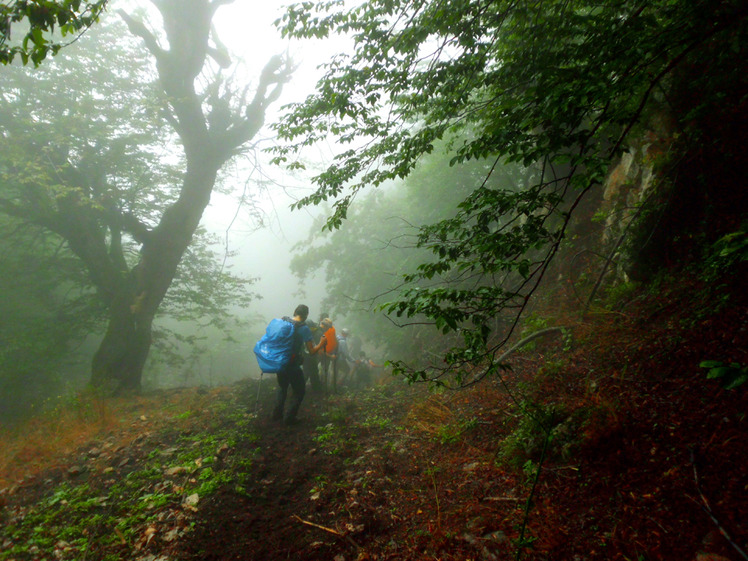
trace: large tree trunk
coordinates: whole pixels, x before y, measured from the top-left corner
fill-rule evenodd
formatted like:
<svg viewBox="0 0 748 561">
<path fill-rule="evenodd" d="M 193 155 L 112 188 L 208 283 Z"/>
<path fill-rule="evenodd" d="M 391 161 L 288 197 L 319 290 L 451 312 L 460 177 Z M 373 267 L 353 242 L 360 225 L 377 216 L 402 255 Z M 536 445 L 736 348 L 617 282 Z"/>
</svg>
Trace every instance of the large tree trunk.
<svg viewBox="0 0 748 561">
<path fill-rule="evenodd" d="M 152 319 L 133 312 L 130 298 L 122 298 L 121 302 L 111 308 L 107 331 L 93 359 L 91 381 L 94 386 L 103 390 L 107 393 L 119 393 L 123 391 L 140 391 L 143 369 L 150 350 L 151 340 Z"/>
<path fill-rule="evenodd" d="M 210 199 L 210 194 L 215 183 L 220 162 L 210 161 L 203 157 L 198 165 L 188 165 L 181 197 L 166 210 L 159 225 L 152 231 L 142 247 L 140 263 L 133 269 L 128 282 L 122 282 L 111 305 L 107 331 L 93 359 L 91 383 L 95 386 L 114 393 L 140 390 L 143 370 L 152 343 L 152 324 L 156 313 L 173 279 L 182 257 L 190 242 Z"/>
<path fill-rule="evenodd" d="M 178 200 L 165 210 L 158 225 L 150 230 L 143 224 L 128 224 L 127 232 L 141 243 L 140 260 L 125 279 L 113 287 L 109 279 L 102 279 L 97 285 L 101 292 L 108 293 L 109 325 L 105 336 L 93 360 L 91 381 L 94 385 L 115 390 L 139 390 L 144 365 L 150 349 L 152 321 L 171 284 L 183 255 L 189 245 L 207 206 L 220 168 L 262 127 L 267 106 L 276 100 L 293 69 L 282 57 L 272 57 L 263 70 L 253 99 L 237 98 L 237 107 L 232 110 L 228 94 L 206 98 L 195 90 L 195 80 L 203 70 L 207 55 L 215 57 L 215 49 L 209 45 L 210 23 L 216 9 L 231 0 L 153 0 L 162 14 L 169 47 L 166 51 L 157 39 L 144 25 L 124 12 L 120 12 L 132 32 L 143 39 L 146 47 L 155 58 L 161 84 L 167 96 L 166 118 L 178 134 L 183 146 L 187 165 Z M 89 247 L 81 243 L 79 254 L 91 253 Z M 216 81 L 214 91 L 221 91 L 221 82 Z M 119 278 L 120 267 L 111 276 Z"/>
</svg>

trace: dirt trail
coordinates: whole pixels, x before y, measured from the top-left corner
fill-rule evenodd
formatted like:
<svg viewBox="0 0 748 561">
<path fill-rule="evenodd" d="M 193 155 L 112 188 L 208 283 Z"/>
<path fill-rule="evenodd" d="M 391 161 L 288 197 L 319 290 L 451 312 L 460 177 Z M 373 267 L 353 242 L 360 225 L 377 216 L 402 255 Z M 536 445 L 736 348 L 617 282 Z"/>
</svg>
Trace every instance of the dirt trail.
<svg viewBox="0 0 748 561">
<path fill-rule="evenodd" d="M 197 523 L 193 532 L 178 546 L 175 558 L 187 560 L 275 559 L 332 559 L 331 553 L 351 548 L 351 541 L 346 528 L 324 530 L 311 525 L 317 517 L 319 499 L 317 488 L 329 484 L 333 486 L 344 480 L 344 453 L 325 454 L 314 439 L 319 435 L 317 427 L 327 423 L 322 413 L 329 406 L 320 398 L 309 395 L 303 406 L 304 419 L 292 428 L 269 420 L 269 406 L 262 407 L 254 428 L 260 435 L 259 440 L 245 443 L 246 448 L 235 452 L 252 457 L 251 476 L 241 496 L 229 488 L 223 489 L 209 499 L 196 515 Z M 272 391 L 262 397 L 266 404 L 272 403 Z"/>
</svg>

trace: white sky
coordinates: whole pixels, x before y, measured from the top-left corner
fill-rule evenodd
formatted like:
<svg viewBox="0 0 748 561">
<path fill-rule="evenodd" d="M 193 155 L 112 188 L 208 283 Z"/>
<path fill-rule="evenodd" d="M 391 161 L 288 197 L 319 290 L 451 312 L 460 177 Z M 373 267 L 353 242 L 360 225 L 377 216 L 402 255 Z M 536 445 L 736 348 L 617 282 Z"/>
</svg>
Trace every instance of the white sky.
<svg viewBox="0 0 748 561">
<path fill-rule="evenodd" d="M 235 269 L 260 278 L 254 289 L 264 297 L 256 308 L 266 319 L 291 313 L 296 305 L 303 301 L 310 306 L 312 318 L 319 313 L 319 302 L 324 296 L 323 281 L 312 282 L 304 288 L 307 297 L 300 299 L 298 282 L 289 269 L 292 245 L 307 237 L 313 217 L 322 211 L 314 208 L 291 212 L 288 208 L 292 201 L 310 192 L 311 185 L 301 177 L 292 178 L 283 175 L 279 169 L 264 163 L 261 170 L 253 171 L 254 178 L 263 173 L 284 187 L 269 187 L 270 196 L 260 203 L 270 220 L 267 228 L 252 232 L 253 228 L 247 220 L 237 219 L 228 232 L 229 248 L 240 252 L 233 261 Z M 282 15 L 286 2 L 275 0 L 260 2 L 249 0 L 236 1 L 219 9 L 214 20 L 219 35 L 228 48 L 243 58 L 250 76 L 256 77 L 269 58 L 275 54 L 288 53 L 298 67 L 290 83 L 285 86 L 281 97 L 265 121 L 269 123 L 275 120 L 282 105 L 302 100 L 311 93 L 322 72 L 317 67 L 345 48 L 345 42 L 335 39 L 329 40 L 303 41 L 282 39 L 272 23 Z M 214 198 L 211 207 L 206 214 L 204 223 L 224 234 L 236 208 L 236 201 L 219 195 Z M 241 187 L 248 172 L 241 170 L 234 176 Z M 318 155 L 321 162 L 329 160 L 332 154 L 319 151 Z M 270 136 L 269 130 L 263 134 Z"/>
</svg>

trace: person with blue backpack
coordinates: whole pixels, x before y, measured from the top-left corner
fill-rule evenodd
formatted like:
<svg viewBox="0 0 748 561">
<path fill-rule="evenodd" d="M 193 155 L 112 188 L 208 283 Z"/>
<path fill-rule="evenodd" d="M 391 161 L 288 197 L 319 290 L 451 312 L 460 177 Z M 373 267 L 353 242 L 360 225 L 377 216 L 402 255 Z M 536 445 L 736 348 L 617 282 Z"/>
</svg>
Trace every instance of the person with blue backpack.
<svg viewBox="0 0 748 561">
<path fill-rule="evenodd" d="M 324 348 L 326 342 L 323 336 L 315 347 L 310 327 L 305 323 L 309 314 L 309 308 L 301 303 L 295 310 L 292 318 L 286 317 L 272 320 L 268 326 L 265 334 L 255 346 L 254 350 L 262 372 L 276 373 L 278 384 L 275 407 L 272 416 L 273 420 L 282 421 L 289 426 L 298 423 L 297 415 L 305 393 L 306 380 L 302 368 L 304 346 L 310 354 L 315 354 Z M 289 384 L 294 394 L 288 411 L 283 415 Z"/>
</svg>

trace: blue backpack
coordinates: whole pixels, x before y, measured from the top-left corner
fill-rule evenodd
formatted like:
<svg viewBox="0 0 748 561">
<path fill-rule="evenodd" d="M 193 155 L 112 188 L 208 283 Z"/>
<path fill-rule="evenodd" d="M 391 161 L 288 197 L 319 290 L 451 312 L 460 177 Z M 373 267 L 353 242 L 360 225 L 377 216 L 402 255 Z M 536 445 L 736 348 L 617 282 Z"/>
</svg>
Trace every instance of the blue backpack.
<svg viewBox="0 0 748 561">
<path fill-rule="evenodd" d="M 272 319 L 267 327 L 266 332 L 253 348 L 260 368 L 263 373 L 277 373 L 287 366 L 293 356 L 297 322 L 289 317 Z"/>
</svg>

